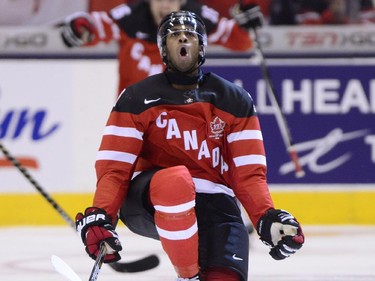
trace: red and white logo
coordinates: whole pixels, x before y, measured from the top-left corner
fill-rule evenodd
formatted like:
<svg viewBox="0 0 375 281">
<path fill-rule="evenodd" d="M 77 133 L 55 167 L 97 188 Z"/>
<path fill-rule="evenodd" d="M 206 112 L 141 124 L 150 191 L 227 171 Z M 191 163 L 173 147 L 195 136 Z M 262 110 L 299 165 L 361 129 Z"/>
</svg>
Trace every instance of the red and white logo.
<svg viewBox="0 0 375 281">
<path fill-rule="evenodd" d="M 218 117 L 217 116 L 212 120 L 214 121 L 210 122 L 210 127 L 212 135 L 208 136 L 216 139 L 218 139 L 223 136 L 223 132 L 225 127 L 225 122 Z"/>
</svg>

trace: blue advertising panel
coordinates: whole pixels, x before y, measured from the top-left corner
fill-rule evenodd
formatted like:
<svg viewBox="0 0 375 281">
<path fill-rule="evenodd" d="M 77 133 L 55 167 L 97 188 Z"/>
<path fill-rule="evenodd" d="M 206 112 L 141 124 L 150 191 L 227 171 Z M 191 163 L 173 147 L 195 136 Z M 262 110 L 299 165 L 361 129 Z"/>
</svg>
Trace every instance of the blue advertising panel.
<svg viewBox="0 0 375 281">
<path fill-rule="evenodd" d="M 253 97 L 259 114 L 267 154 L 268 178 L 270 183 L 313 183 L 375 183 L 375 65 L 331 65 L 272 65 L 268 66 L 274 86 L 299 156 L 300 162 L 306 175 L 300 179 L 295 176 L 294 169 L 283 141 L 259 66 L 253 65 L 205 66 L 204 71 L 213 71 L 229 80 L 241 84 Z"/>
</svg>

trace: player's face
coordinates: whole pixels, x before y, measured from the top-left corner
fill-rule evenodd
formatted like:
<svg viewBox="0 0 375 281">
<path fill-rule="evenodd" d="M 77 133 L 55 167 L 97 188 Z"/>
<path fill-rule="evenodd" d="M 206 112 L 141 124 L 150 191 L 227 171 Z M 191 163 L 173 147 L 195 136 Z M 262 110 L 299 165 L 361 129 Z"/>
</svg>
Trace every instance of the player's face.
<svg viewBox="0 0 375 281">
<path fill-rule="evenodd" d="M 181 6 L 181 0 L 150 0 L 150 9 L 156 25 L 158 26 L 163 18 L 167 15 L 174 11 L 176 11 L 180 10 Z"/>
<path fill-rule="evenodd" d="M 182 25 L 174 28 L 171 33 L 168 34 L 166 40 L 166 48 L 168 60 L 171 66 L 177 70 L 181 72 L 185 72 L 194 69 L 198 66 L 198 57 L 200 49 L 199 39 L 196 33 L 189 31 L 189 28 Z"/>
</svg>

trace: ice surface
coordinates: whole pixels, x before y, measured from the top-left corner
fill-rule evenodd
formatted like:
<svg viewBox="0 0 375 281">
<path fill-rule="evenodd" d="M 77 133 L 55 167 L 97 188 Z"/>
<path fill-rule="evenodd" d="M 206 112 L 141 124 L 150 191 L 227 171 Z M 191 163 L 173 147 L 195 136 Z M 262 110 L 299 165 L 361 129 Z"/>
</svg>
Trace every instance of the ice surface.
<svg viewBox="0 0 375 281">
<path fill-rule="evenodd" d="M 289 259 L 282 261 L 275 261 L 269 256 L 267 247 L 258 240 L 256 234 L 251 234 L 250 263 L 249 281 L 365 281 L 375 280 L 375 226 L 305 226 L 304 230 L 306 235 L 306 242 L 302 250 Z M 67 280 L 56 272 L 50 260 L 52 255 L 56 255 L 63 259 L 83 280 L 88 280 L 94 261 L 88 257 L 79 238 L 73 230 L 68 227 L 4 227 L 0 229 L 1 252 L 0 259 L 0 280 L 5 281 L 62 281 Z M 158 241 L 140 237 L 130 232 L 123 226 L 119 226 L 118 231 L 124 249 L 121 253 L 124 261 L 132 261 L 151 254 L 156 254 L 160 257 L 161 263 L 157 268 L 139 273 L 118 273 L 108 266 L 104 264 L 97 281 L 175 281 L 175 274 Z"/>
</svg>

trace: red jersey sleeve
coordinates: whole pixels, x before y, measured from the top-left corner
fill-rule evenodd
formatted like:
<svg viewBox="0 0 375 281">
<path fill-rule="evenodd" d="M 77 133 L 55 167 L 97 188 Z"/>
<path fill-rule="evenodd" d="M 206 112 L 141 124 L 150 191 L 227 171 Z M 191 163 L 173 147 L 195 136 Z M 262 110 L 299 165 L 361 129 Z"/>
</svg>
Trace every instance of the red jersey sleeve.
<svg viewBox="0 0 375 281">
<path fill-rule="evenodd" d="M 230 19 L 223 17 L 214 9 L 206 5 L 202 5 L 200 9 L 199 15 L 205 22 L 208 35 L 208 41 L 209 45 L 211 44 L 220 45 L 229 49 L 237 51 L 244 51 L 252 48 L 252 41 L 249 32 L 238 25 L 234 19 Z"/>
<path fill-rule="evenodd" d="M 114 221 L 126 195 L 137 158 L 141 149 L 143 141 L 143 133 L 141 128 L 133 119 L 130 113 L 117 112 L 116 110 L 113 110 L 110 116 L 104 131 L 102 141 L 98 152 L 95 166 L 97 175 L 97 187 L 94 198 L 93 206 L 103 208 Z"/>
<path fill-rule="evenodd" d="M 102 11 L 94 11 L 96 12 L 91 12 L 89 15 L 95 27 L 93 40 L 85 45 L 86 46 L 93 46 L 101 42 L 108 43 L 114 40 L 118 41 L 120 38 L 120 30 L 117 25 L 106 12 Z"/>
<path fill-rule="evenodd" d="M 213 32 L 208 35 L 208 43 L 211 44 L 220 45 L 229 49 L 236 51 L 245 51 L 251 49 L 253 45 L 252 41 L 250 37 L 249 32 L 239 26 L 233 19 L 229 19 L 222 17 L 220 19 L 214 32 Z"/>
<path fill-rule="evenodd" d="M 266 158 L 262 134 L 258 118 L 256 114 L 249 117 L 237 118 L 232 126 L 231 131 L 227 138 L 230 153 L 233 161 L 230 165 L 231 177 L 233 186 L 233 190 L 247 212 L 253 224 L 256 226 L 259 219 L 267 210 L 274 207 L 268 188 L 266 177 Z"/>
</svg>

